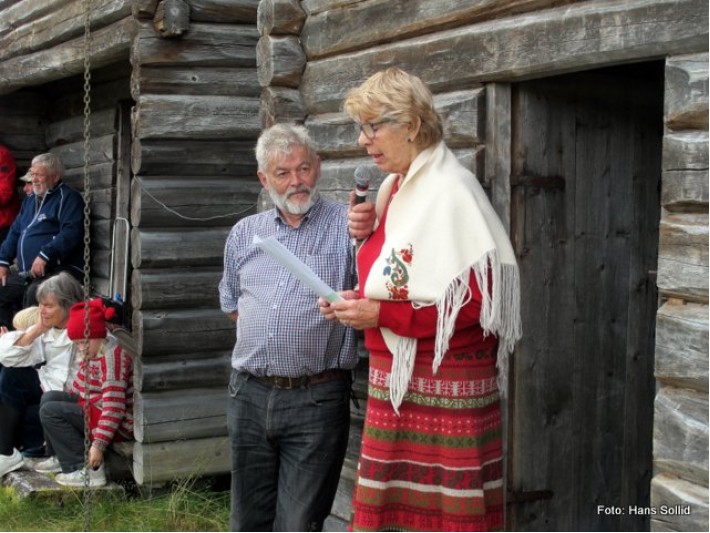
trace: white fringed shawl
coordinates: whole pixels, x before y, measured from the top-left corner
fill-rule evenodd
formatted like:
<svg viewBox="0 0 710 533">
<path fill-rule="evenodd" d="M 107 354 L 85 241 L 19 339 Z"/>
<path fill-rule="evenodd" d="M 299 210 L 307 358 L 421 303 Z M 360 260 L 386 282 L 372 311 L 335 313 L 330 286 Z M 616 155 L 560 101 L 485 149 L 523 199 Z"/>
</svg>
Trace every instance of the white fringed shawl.
<svg viewBox="0 0 710 533">
<path fill-rule="evenodd" d="M 498 363 L 499 389 L 505 394 L 508 358 L 521 334 L 519 277 L 516 260 L 506 232 L 482 188 L 472 173 L 461 165 L 443 142 L 425 150 L 417 156 L 391 202 L 387 214 L 384 245 L 370 272 L 364 291 L 365 297 L 382 300 L 408 300 L 416 307 L 436 305 L 438 313 L 433 370 L 435 374 L 447 350 L 459 311 L 470 300 L 469 271 L 473 269 L 483 297 L 480 322 L 485 334 L 494 334 L 499 338 Z M 393 358 L 390 386 L 391 403 L 397 413 L 411 379 L 417 347 L 417 339 L 399 336 L 384 326 L 381 331 Z M 386 178 L 378 192 L 377 211 L 380 216 L 399 175 L 393 174 Z M 490 283 L 491 291 L 484 290 Z"/>
</svg>

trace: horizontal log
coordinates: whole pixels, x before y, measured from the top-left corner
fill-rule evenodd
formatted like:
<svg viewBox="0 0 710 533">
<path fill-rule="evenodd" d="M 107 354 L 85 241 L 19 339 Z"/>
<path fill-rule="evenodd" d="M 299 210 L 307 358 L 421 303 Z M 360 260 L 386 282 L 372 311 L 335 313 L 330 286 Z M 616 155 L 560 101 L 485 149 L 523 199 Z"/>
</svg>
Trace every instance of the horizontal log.
<svg viewBox="0 0 710 533">
<path fill-rule="evenodd" d="M 68 40 L 83 36 L 84 32 L 84 4 L 80 2 L 69 2 L 48 12 L 42 16 L 34 19 L 29 23 L 15 26 L 15 29 L 0 37 L 0 60 L 31 53 L 54 46 Z M 130 16 L 131 12 L 130 2 L 123 0 L 93 0 L 90 15 L 92 32 Z"/>
<path fill-rule="evenodd" d="M 219 436 L 226 435 L 226 403 L 227 391 L 225 386 L 214 388 L 196 388 L 173 391 L 147 392 L 136 391 L 134 398 L 134 430 L 136 441 L 145 443 Z"/>
<path fill-rule="evenodd" d="M 686 132 L 677 132 L 664 135 L 663 142 L 663 171 L 690 170 L 708 170 L 708 157 L 709 135 L 707 131 L 702 132 L 698 131 L 690 131 Z"/>
<path fill-rule="evenodd" d="M 229 437 L 217 437 L 150 444 L 145 444 L 137 442 L 134 446 L 133 459 L 134 474 L 136 482 L 140 485 L 147 485 L 182 479 L 193 479 L 200 476 L 207 476 L 230 472 L 231 467 Z"/>
<path fill-rule="evenodd" d="M 337 9 L 343 7 L 345 7 L 362 2 L 362 0 L 301 0 L 302 6 L 308 15 L 313 15 L 325 11 Z"/>
<path fill-rule="evenodd" d="M 258 194 L 262 188 L 257 179 L 213 178 L 194 177 L 186 179 L 134 178 L 132 185 L 131 210 L 131 223 L 142 228 L 157 227 L 207 227 L 232 225 L 245 216 L 254 213 Z"/>
<path fill-rule="evenodd" d="M 656 471 L 661 471 L 675 475 L 693 482 L 708 485 L 708 393 L 670 387 L 661 387 L 656 396 L 654 404 L 654 463 Z"/>
<path fill-rule="evenodd" d="M 23 87 L 39 85 L 84 72 L 84 41 L 83 37 L 64 42 L 52 48 L 0 62 L 0 95 L 12 92 Z M 135 22 L 132 17 L 128 17 L 92 33 L 92 46 L 90 50 L 91 66 L 95 68 L 116 63 L 126 58 L 136 30 Z"/>
<path fill-rule="evenodd" d="M 485 142 L 484 136 L 485 122 L 485 94 L 482 88 L 441 94 L 434 97 L 435 108 L 441 116 L 444 127 L 444 140 L 450 148 L 467 147 Z M 328 158 L 355 156 L 363 154 L 363 148 L 357 144 L 359 132 L 354 121 L 344 113 L 328 113 L 320 115 L 311 115 L 306 122 L 309 132 L 316 143 L 321 155 Z"/>
<path fill-rule="evenodd" d="M 225 141 L 157 140 L 146 140 L 132 139 L 132 172 L 137 175 L 206 176 L 252 177 L 256 175 L 256 162 L 254 154 L 255 141 Z"/>
<path fill-rule="evenodd" d="M 388 0 L 376 0 L 358 3 L 345 9 L 329 8 L 327 12 L 313 13 L 307 20 L 303 28 L 301 37 L 309 59 L 316 59 L 358 49 L 366 48 L 391 41 L 394 34 L 400 40 L 451 27 L 494 19 L 501 19 L 511 15 L 549 8 L 561 4 L 555 0 L 449 0 L 445 2 L 432 2 L 425 0 L 410 0 L 397 5 L 397 17 L 392 16 L 392 3 Z"/>
<path fill-rule="evenodd" d="M 222 265 L 225 241 L 231 226 L 200 229 L 187 228 L 177 229 L 153 230 L 142 230 L 134 228 L 131 233 L 131 261 L 133 268 L 186 267 L 211 266 Z"/>
<path fill-rule="evenodd" d="M 708 169 L 700 170 L 667 171 L 663 172 L 661 202 L 664 208 L 670 211 L 707 211 L 709 195 L 708 190 Z"/>
<path fill-rule="evenodd" d="M 115 155 L 115 148 L 116 138 L 115 134 L 110 134 L 95 138 L 90 140 L 89 149 L 89 161 L 91 165 L 109 163 L 113 162 Z M 84 140 L 54 147 L 49 151 L 59 156 L 67 169 L 72 168 L 83 168 L 84 162 Z"/>
<path fill-rule="evenodd" d="M 667 128 L 674 130 L 694 129 L 708 130 L 708 52 L 704 53 L 667 58 L 665 74 L 665 120 Z"/>
<path fill-rule="evenodd" d="M 48 125 L 46 133 L 46 143 L 51 146 L 59 145 L 81 141 L 83 142 L 84 136 L 85 116 L 76 116 Z M 116 108 L 110 108 L 92 113 L 90 117 L 90 137 L 94 138 L 112 134 L 116 131 Z"/>
<path fill-rule="evenodd" d="M 237 140 L 256 139 L 260 133 L 259 110 L 259 98 L 212 95 L 142 95 L 134 108 L 133 125 L 134 137 L 141 139 L 163 138 L 180 139 L 228 139 Z"/>
<path fill-rule="evenodd" d="M 3 9 L 3 15 L 0 19 L 0 34 L 6 33 L 34 19 L 37 19 L 52 11 L 60 9 L 72 0 L 46 0 L 42 1 L 32 0 L 17 0 L 9 2 L 10 5 L 4 6 L 0 4 Z"/>
<path fill-rule="evenodd" d="M 141 95 L 154 94 L 213 95 L 249 97 L 259 97 L 261 89 L 257 77 L 256 68 L 233 68 L 223 67 L 201 68 L 197 67 L 189 68 L 167 67 L 145 67 L 134 70 L 131 83 L 134 100 L 139 100 Z"/>
<path fill-rule="evenodd" d="M 671 298 L 658 310 L 656 322 L 655 375 L 658 380 L 666 384 L 708 392 L 708 305 L 687 303 Z"/>
<path fill-rule="evenodd" d="M 204 268 L 173 269 L 134 269 L 132 273 L 131 287 L 131 302 L 134 309 L 169 309 L 207 307 L 219 308 L 219 298 L 217 287 L 222 275 L 222 267 L 208 267 Z"/>
<path fill-rule="evenodd" d="M 12 151 L 16 161 L 17 167 L 21 169 L 29 168 L 30 164 L 31 158 L 40 153 L 47 152 L 47 146 L 45 142 L 45 138 L 43 133 L 37 132 L 32 134 L 10 134 L 0 133 L 0 142 L 6 146 Z"/>
<path fill-rule="evenodd" d="M 91 113 L 97 113 L 105 109 L 117 107 L 120 101 L 130 100 L 130 72 L 126 72 L 125 76 L 105 82 L 97 82 L 92 72 L 92 82 L 90 96 L 91 101 L 90 105 Z M 84 92 L 82 88 L 74 88 L 59 92 L 58 97 L 50 111 L 51 119 L 56 121 L 84 115 L 85 105 L 83 100 Z M 130 66 L 126 58 L 112 65 L 112 70 L 121 71 Z"/>
<path fill-rule="evenodd" d="M 286 34 L 295 35 L 300 35 L 306 15 L 301 6 L 298 0 L 262 0 L 259 4 L 257 14 L 257 28 L 261 36 L 272 35 L 282 35 Z"/>
<path fill-rule="evenodd" d="M 132 330 L 138 352 L 144 357 L 181 353 L 229 350 L 233 348 L 235 337 L 235 325 L 217 308 L 209 309 L 179 309 L 134 311 Z M 211 289 L 217 291 L 217 286 Z"/>
<path fill-rule="evenodd" d="M 137 68 L 145 66 L 175 66 L 186 68 L 193 65 L 200 67 L 256 67 L 256 45 L 258 41 L 258 33 L 254 25 L 243 25 L 196 23 L 191 24 L 190 32 L 181 38 L 172 40 L 161 39 L 155 32 L 150 23 L 139 23 L 140 28 L 131 48 L 131 63 Z"/>
<path fill-rule="evenodd" d="M 662 218 L 659 229 L 659 246 L 657 286 L 664 294 L 679 296 L 690 300 L 707 303 L 708 299 L 708 214 L 671 214 Z"/>
<path fill-rule="evenodd" d="M 17 133 L 24 134 L 31 132 L 44 132 L 48 125 L 48 120 L 44 117 L 39 115 L 19 114 L 13 114 L 13 110 L 8 106 L 4 106 L 0 105 L 0 111 L 3 117 L 3 128 L 2 135 Z"/>
<path fill-rule="evenodd" d="M 490 21 L 412 38 L 362 51 L 307 63 L 300 85 L 308 113 L 317 114 L 337 111 L 349 89 L 363 81 L 374 72 L 395 65 L 418 74 L 434 93 L 465 88 L 484 81 L 512 81 L 542 76 L 549 76 L 668 55 L 707 51 L 708 18 L 705 0 L 633 0 L 622 2 L 607 0 L 591 0 L 536 13 Z"/>
<path fill-rule="evenodd" d="M 135 361 L 134 368 L 134 385 L 137 391 L 149 391 L 154 392 L 190 388 L 221 387 L 225 390 L 229 379 L 231 364 L 231 351 L 220 351 L 195 354 L 177 354 L 161 357 L 140 358 Z"/>
<path fill-rule="evenodd" d="M 259 4 L 259 0 L 189 0 L 190 8 L 190 19 L 197 22 L 240 23 L 255 23 L 257 19 L 257 9 Z"/>
<path fill-rule="evenodd" d="M 306 64 L 306 57 L 297 36 L 263 36 L 259 40 L 256 50 L 257 58 L 257 74 L 260 85 L 264 87 L 273 85 L 294 88 L 299 86 L 301 75 Z"/>
<path fill-rule="evenodd" d="M 105 162 L 106 163 L 92 164 L 89 167 L 89 181 L 91 190 L 108 189 L 113 188 L 115 181 L 115 161 Z M 84 190 L 84 168 L 82 166 L 66 169 L 65 172 L 63 182 L 76 189 L 82 191 Z"/>
<path fill-rule="evenodd" d="M 285 122 L 303 124 L 307 115 L 299 90 L 282 87 L 265 87 L 262 91 L 261 95 L 260 114 L 260 121 L 263 128 L 267 128 L 277 123 L 281 123 Z"/>
<path fill-rule="evenodd" d="M 708 490 L 707 485 L 703 486 L 685 481 L 669 474 L 660 474 L 653 477 L 651 484 L 651 507 L 657 511 L 651 518 L 651 531 L 657 532 L 662 531 L 706 531 L 708 523 Z M 664 507 L 672 512 L 660 513 Z"/>
</svg>

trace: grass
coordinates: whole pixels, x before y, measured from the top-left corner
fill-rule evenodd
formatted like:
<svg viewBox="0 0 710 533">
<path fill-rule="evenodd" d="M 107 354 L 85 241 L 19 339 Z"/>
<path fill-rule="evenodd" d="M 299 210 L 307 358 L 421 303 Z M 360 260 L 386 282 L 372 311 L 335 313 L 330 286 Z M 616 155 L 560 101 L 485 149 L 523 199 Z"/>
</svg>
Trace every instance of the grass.
<svg viewBox="0 0 710 533">
<path fill-rule="evenodd" d="M 142 496 L 134 490 L 122 494 L 114 492 L 93 492 L 88 505 L 89 531 L 229 531 L 229 491 L 215 491 L 212 487 L 200 486 L 193 480 L 187 480 L 176 484 L 154 496 Z M 67 491 L 61 499 L 45 497 L 19 498 L 14 490 L 4 487 L 0 491 L 0 528 L 4 531 L 86 531 L 83 498 L 82 493 Z"/>
</svg>

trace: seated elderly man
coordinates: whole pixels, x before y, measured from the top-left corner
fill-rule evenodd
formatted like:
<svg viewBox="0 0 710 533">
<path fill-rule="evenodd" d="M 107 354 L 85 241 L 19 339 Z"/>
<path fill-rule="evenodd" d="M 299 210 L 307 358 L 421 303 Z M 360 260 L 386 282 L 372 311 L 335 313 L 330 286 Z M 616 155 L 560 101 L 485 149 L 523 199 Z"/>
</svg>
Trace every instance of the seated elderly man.
<svg viewBox="0 0 710 533">
<path fill-rule="evenodd" d="M 30 169 L 32 180 L 33 193 L 24 200 L 21 209 L 0 249 L 0 326 L 12 328 L 12 315 L 19 309 L 36 304 L 36 288 L 44 279 L 61 271 L 67 271 L 79 280 L 83 274 L 83 216 L 84 202 L 80 193 L 70 188 L 61 181 L 65 170 L 60 159 L 56 154 L 46 153 L 33 158 Z"/>
</svg>

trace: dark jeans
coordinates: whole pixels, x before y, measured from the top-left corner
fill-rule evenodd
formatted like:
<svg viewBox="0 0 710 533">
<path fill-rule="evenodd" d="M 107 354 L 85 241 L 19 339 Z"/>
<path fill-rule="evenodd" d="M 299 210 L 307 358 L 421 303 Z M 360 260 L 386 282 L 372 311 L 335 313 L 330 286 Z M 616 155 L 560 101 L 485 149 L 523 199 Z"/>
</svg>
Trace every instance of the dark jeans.
<svg viewBox="0 0 710 533">
<path fill-rule="evenodd" d="M 247 375 L 233 370 L 230 381 L 227 414 L 232 456 L 231 513 L 231 531 L 320 531 L 333 503 L 348 442 L 349 428 L 349 383 L 343 379 L 290 390 L 265 385 Z"/>
<path fill-rule="evenodd" d="M 83 410 L 78 402 L 79 398 L 75 395 L 61 391 L 48 391 L 42 396 L 39 412 L 46 439 L 48 455 L 56 455 L 60 463 L 63 472 L 67 473 L 81 469 L 85 462 L 85 439 L 84 430 L 85 424 Z"/>
<path fill-rule="evenodd" d="M 42 394 L 39 378 L 36 370 L 32 367 L 5 367 L 0 374 L 0 402 L 8 409 L 12 409 L 14 414 L 0 417 L 0 454 L 12 453 L 12 448 L 35 448 L 41 446 L 44 439 L 38 409 Z"/>
</svg>

